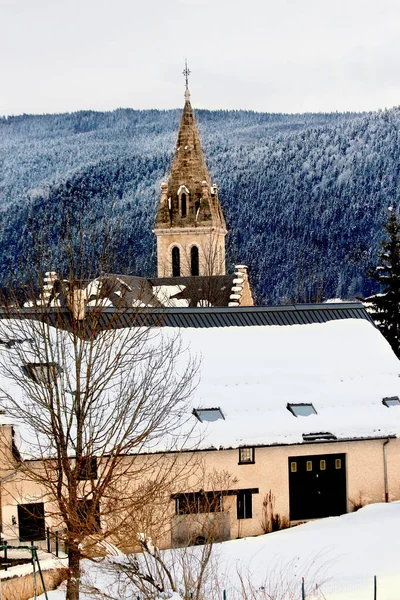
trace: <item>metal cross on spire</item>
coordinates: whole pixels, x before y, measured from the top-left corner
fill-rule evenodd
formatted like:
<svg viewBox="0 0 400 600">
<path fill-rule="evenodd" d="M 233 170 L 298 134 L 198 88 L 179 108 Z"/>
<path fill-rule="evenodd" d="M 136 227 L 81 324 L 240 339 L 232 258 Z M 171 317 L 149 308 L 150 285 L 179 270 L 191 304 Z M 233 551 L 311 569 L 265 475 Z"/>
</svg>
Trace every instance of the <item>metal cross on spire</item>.
<svg viewBox="0 0 400 600">
<path fill-rule="evenodd" d="M 188 91 L 188 84 L 189 76 L 191 73 L 191 72 L 188 68 L 187 63 L 187 59 L 185 59 L 185 69 L 183 70 L 183 74 L 185 77 L 186 91 Z"/>
</svg>

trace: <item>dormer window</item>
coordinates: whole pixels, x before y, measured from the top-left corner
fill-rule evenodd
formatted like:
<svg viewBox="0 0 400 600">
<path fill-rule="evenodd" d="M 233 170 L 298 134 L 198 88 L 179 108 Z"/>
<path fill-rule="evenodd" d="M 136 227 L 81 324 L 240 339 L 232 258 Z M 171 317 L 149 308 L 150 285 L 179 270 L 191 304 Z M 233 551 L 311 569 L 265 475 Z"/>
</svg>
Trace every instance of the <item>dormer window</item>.
<svg viewBox="0 0 400 600">
<path fill-rule="evenodd" d="M 293 416 L 298 417 L 307 417 L 317 413 L 312 403 L 288 403 L 286 408 L 291 412 Z"/>
</svg>

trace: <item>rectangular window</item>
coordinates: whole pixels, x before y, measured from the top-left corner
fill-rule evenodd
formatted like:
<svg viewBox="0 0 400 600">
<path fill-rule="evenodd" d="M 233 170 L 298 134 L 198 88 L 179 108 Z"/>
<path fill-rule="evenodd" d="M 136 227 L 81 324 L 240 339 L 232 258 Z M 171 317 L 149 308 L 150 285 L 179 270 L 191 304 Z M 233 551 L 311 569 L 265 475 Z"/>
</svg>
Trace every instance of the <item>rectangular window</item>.
<svg viewBox="0 0 400 600">
<path fill-rule="evenodd" d="M 335 468 L 337 469 L 341 469 L 341 459 L 335 459 Z"/>
<path fill-rule="evenodd" d="M 18 505 L 19 536 L 20 542 L 30 542 L 45 539 L 45 526 L 44 505 L 41 501 L 40 503 L 24 504 Z"/>
<path fill-rule="evenodd" d="M 100 518 L 100 513 L 99 502 L 95 505 L 93 499 L 79 499 L 77 507 L 77 516 L 79 520 L 80 529 L 82 533 L 89 535 L 101 531 Z"/>
<path fill-rule="evenodd" d="M 252 518 L 252 495 L 251 491 L 247 490 L 239 490 L 237 494 L 237 520 L 244 519 L 248 519 Z"/>
<path fill-rule="evenodd" d="M 176 502 L 176 514 L 193 514 L 215 512 L 222 512 L 222 494 L 219 492 L 202 492 L 197 492 L 184 494 L 180 494 L 175 498 Z"/>
<path fill-rule="evenodd" d="M 326 470 L 326 460 L 320 460 L 320 470 Z"/>
<path fill-rule="evenodd" d="M 255 462 L 255 451 L 254 447 L 250 447 L 252 448 L 239 448 L 239 464 L 254 464 Z"/>
<path fill-rule="evenodd" d="M 89 457 L 82 457 L 78 460 L 76 464 L 77 470 L 76 474 L 77 480 L 93 480 L 97 479 L 97 457 L 93 457 L 87 456 Z"/>
<path fill-rule="evenodd" d="M 291 463 L 291 472 L 293 473 L 297 472 L 297 462 L 293 461 Z"/>
<path fill-rule="evenodd" d="M 312 471 L 312 461 L 307 461 L 306 466 L 306 470 L 308 471 Z"/>
</svg>

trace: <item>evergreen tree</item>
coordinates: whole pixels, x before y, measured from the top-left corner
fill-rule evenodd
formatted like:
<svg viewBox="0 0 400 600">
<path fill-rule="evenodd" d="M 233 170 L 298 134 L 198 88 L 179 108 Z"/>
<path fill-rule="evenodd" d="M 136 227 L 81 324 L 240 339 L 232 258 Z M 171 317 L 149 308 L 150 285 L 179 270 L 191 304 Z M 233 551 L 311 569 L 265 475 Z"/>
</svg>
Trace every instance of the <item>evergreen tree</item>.
<svg viewBox="0 0 400 600">
<path fill-rule="evenodd" d="M 381 250 L 378 255 L 378 263 L 375 269 L 369 272 L 370 277 L 379 283 L 382 287 L 381 292 L 365 300 L 372 305 L 373 311 L 372 316 L 380 330 L 389 342 L 396 355 L 400 358 L 400 239 L 400 222 L 396 216 L 392 207 L 389 218 L 385 226 L 385 230 L 387 235 L 381 243 Z"/>
</svg>

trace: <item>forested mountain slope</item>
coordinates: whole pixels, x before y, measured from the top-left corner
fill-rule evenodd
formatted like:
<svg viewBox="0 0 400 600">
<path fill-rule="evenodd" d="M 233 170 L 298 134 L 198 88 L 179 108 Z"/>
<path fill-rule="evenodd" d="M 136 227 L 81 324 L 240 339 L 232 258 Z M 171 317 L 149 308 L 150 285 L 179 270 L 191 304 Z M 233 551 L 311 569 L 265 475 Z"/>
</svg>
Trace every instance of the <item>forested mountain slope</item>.
<svg viewBox="0 0 400 600">
<path fill-rule="evenodd" d="M 372 283 L 365 276 L 366 266 L 373 262 L 389 205 L 397 206 L 400 195 L 400 108 L 364 114 L 339 114 L 276 115 L 239 111 L 195 111 L 208 165 L 214 181 L 219 184 L 219 194 L 229 230 L 228 261 L 248 264 L 252 283 L 258 302 L 306 301 L 335 296 L 347 298 L 370 292 Z M 109 113 L 82 112 L 71 114 L 0 118 L 0 284 L 4 284 L 20 262 L 30 257 L 35 245 L 34 230 L 46 222 L 51 230 L 49 244 L 54 246 L 65 225 L 61 212 L 67 206 L 79 212 L 87 224 L 106 218 L 117 226 L 114 270 L 152 276 L 155 272 L 155 242 L 152 232 L 160 185 L 169 170 L 182 111 L 138 111 L 120 109 Z M 57 268 L 63 259 L 56 256 L 49 268 Z"/>
</svg>

